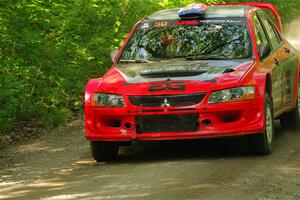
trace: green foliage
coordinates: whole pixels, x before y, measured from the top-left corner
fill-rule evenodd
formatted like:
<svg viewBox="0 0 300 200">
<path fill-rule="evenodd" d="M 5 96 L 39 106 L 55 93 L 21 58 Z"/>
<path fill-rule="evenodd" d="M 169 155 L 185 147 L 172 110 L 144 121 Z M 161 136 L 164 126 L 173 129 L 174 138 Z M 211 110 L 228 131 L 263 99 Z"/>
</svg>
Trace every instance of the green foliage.
<svg viewBox="0 0 300 200">
<path fill-rule="evenodd" d="M 71 116 L 73 112 L 80 109 L 82 105 L 82 94 L 85 84 L 89 78 L 102 75 L 110 66 L 109 54 L 111 49 L 120 45 L 134 24 L 141 18 L 157 10 L 165 8 L 177 7 L 194 1 L 187 0 L 71 0 L 0 0 L 0 123 L 0 132 L 8 132 L 13 130 L 19 122 L 28 122 L 35 121 L 46 127 L 53 127 L 62 123 Z M 286 22 L 296 15 L 299 7 L 299 0 L 281 1 L 269 0 L 277 5 L 282 11 L 284 21 Z M 207 3 L 225 2 L 221 0 L 206 0 Z"/>
</svg>

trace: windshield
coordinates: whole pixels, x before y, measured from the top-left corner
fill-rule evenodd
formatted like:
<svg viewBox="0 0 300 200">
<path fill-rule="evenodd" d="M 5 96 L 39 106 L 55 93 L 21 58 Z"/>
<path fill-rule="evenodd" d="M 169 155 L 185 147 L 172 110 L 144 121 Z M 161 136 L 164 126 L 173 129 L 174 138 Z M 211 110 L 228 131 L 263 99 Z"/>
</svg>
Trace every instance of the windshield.
<svg viewBox="0 0 300 200">
<path fill-rule="evenodd" d="M 174 21 L 143 21 L 139 26 L 127 44 L 120 58 L 119 62 L 130 61 L 152 61 L 165 60 L 177 58 L 185 58 L 210 59 L 215 58 L 232 59 L 247 58 L 251 56 L 250 45 L 247 26 L 244 18 L 217 18 L 215 19 L 210 19 L 182 21 L 172 20 Z"/>
</svg>

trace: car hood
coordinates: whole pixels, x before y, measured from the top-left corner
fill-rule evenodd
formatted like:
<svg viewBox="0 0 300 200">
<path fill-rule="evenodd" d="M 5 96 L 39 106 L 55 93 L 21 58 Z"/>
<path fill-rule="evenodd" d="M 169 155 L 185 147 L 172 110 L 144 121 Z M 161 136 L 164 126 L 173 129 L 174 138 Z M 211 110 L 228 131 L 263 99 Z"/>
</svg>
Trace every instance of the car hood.
<svg viewBox="0 0 300 200">
<path fill-rule="evenodd" d="M 152 63 L 137 63 L 119 64 L 109 70 L 102 79 L 101 86 L 101 92 L 131 95 L 139 95 L 172 94 L 187 93 L 206 92 L 211 90 L 216 87 L 223 85 L 238 84 L 247 71 L 250 69 L 254 62 L 252 59 L 240 59 L 238 60 L 206 60 L 196 61 L 174 60 Z"/>
</svg>

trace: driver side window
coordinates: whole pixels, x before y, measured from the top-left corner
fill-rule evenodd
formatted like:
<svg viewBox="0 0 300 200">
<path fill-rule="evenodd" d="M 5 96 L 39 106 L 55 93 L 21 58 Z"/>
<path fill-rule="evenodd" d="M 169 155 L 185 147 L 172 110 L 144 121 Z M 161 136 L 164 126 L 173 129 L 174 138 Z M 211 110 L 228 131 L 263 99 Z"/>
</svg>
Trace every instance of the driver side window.
<svg viewBox="0 0 300 200">
<path fill-rule="evenodd" d="M 262 44 L 266 44 L 269 45 L 269 43 L 267 37 L 261 24 L 259 20 L 258 19 L 257 15 L 254 15 L 253 22 L 255 33 L 257 47 L 258 47 Z"/>
<path fill-rule="evenodd" d="M 280 45 L 280 41 L 278 37 L 278 33 L 276 33 L 273 27 L 264 15 L 260 14 L 260 17 L 263 23 L 265 28 L 268 35 L 273 48 L 273 49 L 277 49 Z"/>
</svg>

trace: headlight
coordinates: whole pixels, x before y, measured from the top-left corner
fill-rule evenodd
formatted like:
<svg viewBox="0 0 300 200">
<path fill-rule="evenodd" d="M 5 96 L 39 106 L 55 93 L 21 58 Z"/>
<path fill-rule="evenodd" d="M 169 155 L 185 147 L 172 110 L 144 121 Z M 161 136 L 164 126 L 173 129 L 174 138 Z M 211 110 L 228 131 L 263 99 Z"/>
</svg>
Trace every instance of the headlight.
<svg viewBox="0 0 300 200">
<path fill-rule="evenodd" d="M 92 102 L 92 106 L 95 107 L 104 107 L 108 108 L 115 107 L 125 107 L 125 103 L 123 97 L 124 96 L 111 94 L 95 93 L 93 96 Z"/>
<path fill-rule="evenodd" d="M 245 87 L 239 87 L 228 89 L 217 91 L 213 92 L 209 98 L 208 101 L 208 103 L 216 103 L 233 102 L 238 101 L 251 100 L 255 99 L 255 87 L 253 86 L 247 86 Z"/>
</svg>

